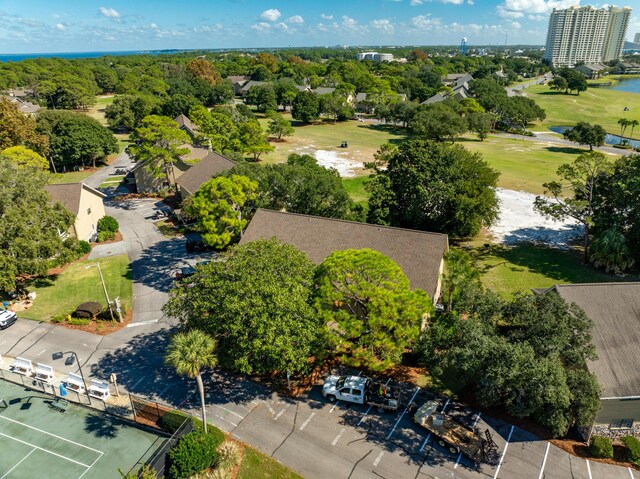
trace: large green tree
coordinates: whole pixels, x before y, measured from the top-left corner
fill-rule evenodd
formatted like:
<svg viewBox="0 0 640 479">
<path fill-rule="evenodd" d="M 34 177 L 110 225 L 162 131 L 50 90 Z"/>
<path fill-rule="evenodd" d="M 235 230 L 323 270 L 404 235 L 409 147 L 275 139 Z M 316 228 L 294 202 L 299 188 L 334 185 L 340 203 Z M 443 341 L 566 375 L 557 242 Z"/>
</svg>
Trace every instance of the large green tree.
<svg viewBox="0 0 640 479">
<path fill-rule="evenodd" d="M 48 154 L 48 141 L 47 137 L 38 133 L 35 120 L 30 116 L 24 115 L 19 109 L 16 103 L 12 102 L 8 97 L 0 96 L 0 150 L 16 146 L 24 146 L 42 154 Z"/>
<path fill-rule="evenodd" d="M 46 110 L 39 113 L 37 120 L 37 131 L 49 138 L 49 153 L 53 162 L 58 169 L 69 170 L 91 165 L 95 168 L 97 162 L 102 161 L 110 154 L 118 153 L 118 143 L 113 134 L 98 121 L 82 113 L 62 110 Z"/>
<path fill-rule="evenodd" d="M 304 123 L 311 123 L 319 117 L 321 111 L 320 108 L 320 99 L 315 93 L 307 91 L 301 91 L 296 97 L 292 104 L 292 117 Z"/>
<path fill-rule="evenodd" d="M 190 141 L 189 135 L 179 128 L 178 124 L 169 117 L 151 115 L 144 118 L 141 125 L 131 135 L 131 139 L 137 142 L 130 147 L 131 154 L 136 161 L 143 163 L 151 174 L 157 177 L 166 176 L 168 185 L 175 184 L 173 165 L 180 156 L 188 153 L 188 149 L 184 145 Z"/>
<path fill-rule="evenodd" d="M 60 234 L 67 232 L 74 220 L 73 215 L 59 203 L 52 205 L 48 194 L 44 188 L 48 180 L 48 174 L 40 169 L 27 166 L 20 166 L 11 159 L 0 156 L 0 216 L 2 223 L 0 230 L 0 289 L 7 291 L 15 288 L 17 275 L 44 275 L 52 264 L 56 264 L 56 259 L 64 259 L 66 247 Z"/>
<path fill-rule="evenodd" d="M 115 129 L 123 129 L 129 131 L 133 130 L 141 124 L 142 119 L 149 115 L 158 111 L 161 103 L 160 99 L 151 95 L 138 94 L 136 95 L 121 95 L 116 97 L 111 105 L 108 105 L 105 110 L 105 114 L 109 127 Z"/>
<path fill-rule="evenodd" d="M 215 367 L 217 363 L 216 346 L 216 342 L 211 336 L 197 329 L 193 329 L 189 331 L 178 333 L 172 337 L 165 356 L 165 362 L 174 368 L 179 375 L 186 376 L 197 381 L 201 404 L 201 415 L 205 434 L 207 431 L 207 424 L 204 386 L 202 378 L 202 369 Z"/>
<path fill-rule="evenodd" d="M 1 151 L 0 154 L 1 155 L 12 160 L 18 165 L 26 167 L 33 167 L 47 171 L 49 168 L 49 163 L 46 158 L 45 158 L 34 151 L 22 146 L 14 146 Z"/>
<path fill-rule="evenodd" d="M 170 293 L 170 299 L 164 309 L 169 315 L 179 318 L 184 324 L 206 331 L 219 341 L 218 349 L 221 365 L 245 374 L 262 374 L 307 371 L 309 367 L 309 359 L 316 351 L 321 324 L 311 303 L 314 266 L 304 253 L 275 239 L 253 241 L 237 246 L 222 254 L 221 259 L 199 269 L 188 289 L 179 284 Z"/>
<path fill-rule="evenodd" d="M 490 225 L 497 219 L 498 203 L 495 190 L 499 173 L 488 166 L 480 154 L 470 152 L 461 146 L 418 140 L 411 140 L 402 143 L 394 153 L 388 156 L 387 169 L 376 168 L 368 188 L 371 193 L 368 215 L 368 222 L 446 233 L 458 237 L 469 237 L 477 234 L 481 227 Z"/>
<path fill-rule="evenodd" d="M 286 164 L 259 165 L 250 163 L 239 164 L 224 174 L 228 176 L 237 174 L 246 176 L 258 182 L 259 186 L 256 198 L 247 204 L 251 209 L 245 214 L 250 215 L 255 208 L 264 208 L 295 213 L 360 221 L 364 220 L 362 208 L 355 204 L 346 190 L 338 173 L 334 170 L 327 169 L 317 164 L 316 159 L 308 155 L 290 154 Z"/>
<path fill-rule="evenodd" d="M 235 240 L 239 239 L 248 222 L 243 215 L 243 208 L 246 202 L 254 199 L 258 183 L 245 176 L 233 175 L 229 178 L 220 176 L 213 178 L 204 183 L 192 198 L 186 210 L 188 214 L 196 219 L 196 226 L 202 233 L 202 237 L 206 243 L 218 249 L 222 249 Z"/>
<path fill-rule="evenodd" d="M 582 145 L 588 145 L 591 152 L 594 146 L 600 146 L 604 145 L 606 134 L 606 130 L 600 125 L 596 124 L 592 125 L 585 122 L 579 122 L 576 126 L 567 130 L 563 134 L 564 138 Z"/>
<path fill-rule="evenodd" d="M 270 119 L 267 130 L 270 134 L 274 135 L 277 140 L 281 140 L 284 136 L 290 136 L 294 134 L 295 130 L 291 124 L 291 121 L 285 118 L 282 114 L 274 112 L 274 113 L 270 115 Z"/>
<path fill-rule="evenodd" d="M 433 305 L 426 293 L 420 290 L 411 290 L 409 281 L 401 269 L 393 260 L 378 252 L 368 249 L 337 251 L 328 256 L 318 268 L 316 275 L 316 307 L 326 326 L 326 332 L 336 354 L 342 357 L 342 363 L 380 371 L 400 363 L 403 352 L 418 336 L 422 324 L 433 310 Z"/>
<path fill-rule="evenodd" d="M 419 110 L 413 119 L 411 125 L 411 129 L 414 135 L 423 138 L 438 141 L 442 141 L 446 139 L 453 141 L 459 136 L 467 131 L 468 125 L 466 120 L 457 113 L 450 107 L 442 103 L 435 103 L 437 104 L 427 105 Z"/>
<path fill-rule="evenodd" d="M 269 143 L 267 135 L 262 128 L 258 121 L 254 119 L 250 119 L 240 125 L 239 132 L 243 153 L 249 153 L 253 155 L 254 161 L 259 161 L 261 155 L 272 151 L 276 148 Z"/>
<path fill-rule="evenodd" d="M 548 217 L 556 219 L 572 218 L 584 226 L 584 261 L 589 262 L 589 253 L 591 229 L 594 225 L 594 210 L 597 199 L 599 184 L 605 182 L 613 167 L 612 163 L 602 153 L 591 151 L 581 154 L 572 164 L 563 164 L 558 169 L 557 174 L 561 181 L 555 181 L 544 184 L 546 194 L 552 197 L 537 196 L 533 206 L 536 210 Z M 568 197 L 567 192 L 573 195 Z"/>
</svg>

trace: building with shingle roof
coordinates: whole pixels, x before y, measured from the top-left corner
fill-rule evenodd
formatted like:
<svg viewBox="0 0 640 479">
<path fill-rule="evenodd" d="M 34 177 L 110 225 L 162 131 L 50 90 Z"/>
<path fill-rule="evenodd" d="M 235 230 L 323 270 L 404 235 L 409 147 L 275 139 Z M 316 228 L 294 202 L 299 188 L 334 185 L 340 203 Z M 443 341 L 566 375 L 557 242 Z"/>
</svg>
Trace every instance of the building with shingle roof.
<svg viewBox="0 0 640 479">
<path fill-rule="evenodd" d="M 408 277 L 412 288 L 424 290 L 435 303 L 440 296 L 441 278 L 444 263 L 443 257 L 448 248 L 448 236 L 444 234 L 399 228 L 314 216 L 262 209 L 258 208 L 242 237 L 240 244 L 259 239 L 269 239 L 275 237 L 285 243 L 295 246 L 307 254 L 314 263 L 319 264 L 330 254 L 338 250 L 367 248 L 380 252 L 395 261 Z"/>
<path fill-rule="evenodd" d="M 75 217 L 74 223 L 70 229 L 69 234 L 79 239 L 88 241 L 98 232 L 97 227 L 98 222 L 105 214 L 103 199 L 106 195 L 99 191 L 83 183 L 68 183 L 64 184 L 51 184 L 45 186 L 45 190 L 49 193 L 52 203 L 60 203 L 66 207 Z"/>
<path fill-rule="evenodd" d="M 176 183 L 179 187 L 181 198 L 184 199 L 198 191 L 201 185 L 210 179 L 236 166 L 235 162 L 216 152 L 210 151 L 205 157 L 201 159 L 178 178 L 177 177 Z"/>
<path fill-rule="evenodd" d="M 624 283 L 596 283 L 557 285 L 551 288 L 533 290 L 538 294 L 555 290 L 567 303 L 574 303 L 583 309 L 587 315 L 593 322 L 593 341 L 597 349 L 598 359 L 594 361 L 587 361 L 586 367 L 597 377 L 602 388 L 601 395 L 601 409 L 595 421 L 595 425 L 605 425 L 615 429 L 625 425 L 633 425 L 636 421 L 640 427 L 640 282 L 628 282 Z"/>
</svg>

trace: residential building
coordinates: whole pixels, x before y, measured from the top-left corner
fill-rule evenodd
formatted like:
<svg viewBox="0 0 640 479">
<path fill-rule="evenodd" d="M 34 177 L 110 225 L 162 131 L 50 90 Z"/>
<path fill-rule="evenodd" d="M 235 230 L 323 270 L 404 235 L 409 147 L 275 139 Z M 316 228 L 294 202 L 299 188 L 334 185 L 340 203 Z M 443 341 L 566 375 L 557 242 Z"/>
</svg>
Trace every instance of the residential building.
<svg viewBox="0 0 640 479">
<path fill-rule="evenodd" d="M 249 89 L 255 86 L 259 86 L 266 85 L 268 82 L 249 80 L 241 86 L 241 87 L 238 94 L 243 97 L 247 95 Z"/>
<path fill-rule="evenodd" d="M 601 387 L 600 408 L 590 433 L 615 436 L 620 433 L 625 435 L 631 433 L 640 435 L 640 356 L 637 351 L 640 344 L 640 282 L 628 283 L 604 283 L 557 285 L 551 288 L 533 291 L 539 294 L 554 290 L 568 303 L 574 303 L 584 310 L 593 323 L 592 337 L 598 354 L 598 359 L 586 363 L 586 368 L 596 376 Z"/>
<path fill-rule="evenodd" d="M 609 71 L 609 67 L 602 64 L 598 63 L 596 64 L 586 64 L 575 67 L 575 71 L 576 70 L 583 74 L 586 78 L 591 79 L 596 79 L 603 75 L 606 75 Z"/>
<path fill-rule="evenodd" d="M 103 200 L 106 196 L 101 192 L 83 183 L 69 183 L 65 184 L 53 184 L 45 186 L 45 189 L 49 194 L 53 203 L 58 202 L 65 206 L 75 217 L 74 223 L 69 230 L 68 234 L 80 240 L 90 241 L 98 232 L 97 227 L 98 221 L 105 216 L 105 212 Z"/>
<path fill-rule="evenodd" d="M 640 44 L 640 33 L 636 33 L 634 39 L 634 43 Z"/>
<path fill-rule="evenodd" d="M 576 5 L 565 9 L 554 9 L 550 16 L 545 53 L 545 60 L 549 61 L 554 67 L 574 67 L 578 62 L 591 63 L 606 62 L 620 57 L 629 20 L 631 9 L 627 7 L 623 8 L 613 7 L 597 8 L 590 6 L 581 7 Z"/>
<path fill-rule="evenodd" d="M 214 177 L 236 166 L 235 162 L 216 152 L 210 151 L 206 156 L 201 159 L 175 180 L 180 192 L 180 195 L 183 200 L 197 192 L 202 184 Z"/>
<path fill-rule="evenodd" d="M 452 89 L 452 93 L 443 92 L 441 93 L 437 93 L 420 104 L 427 105 L 441 102 L 449 98 L 453 98 L 454 100 L 459 101 L 464 98 L 468 98 L 472 96 L 469 90 L 469 85 L 473 78 L 471 74 L 467 73 L 458 73 L 454 74 L 449 74 L 442 79 L 444 85 L 449 87 Z"/>
<path fill-rule="evenodd" d="M 640 74 L 640 63 L 630 62 L 622 62 L 615 66 L 615 73 L 620 74 Z"/>
<path fill-rule="evenodd" d="M 357 54 L 357 60 L 359 61 L 368 60 L 376 62 L 390 62 L 394 60 L 394 55 L 389 53 L 367 52 L 362 52 Z"/>
<path fill-rule="evenodd" d="M 611 6 L 609 9 L 609 20 L 608 27 L 605 39 L 602 61 L 607 62 L 621 58 L 622 50 L 631 14 L 631 8 L 620 8 Z"/>
<path fill-rule="evenodd" d="M 314 263 L 319 264 L 330 254 L 338 250 L 368 248 L 386 255 L 397 263 L 409 279 L 412 288 L 423 289 L 435 303 L 439 299 L 441 290 L 441 276 L 444 265 L 443 257 L 448 248 L 448 237 L 444 234 L 398 228 L 306 215 L 261 209 L 258 208 L 242 237 L 240 244 L 259 239 L 269 239 L 275 237 L 285 243 L 294 245 L 309 256 Z"/>
</svg>

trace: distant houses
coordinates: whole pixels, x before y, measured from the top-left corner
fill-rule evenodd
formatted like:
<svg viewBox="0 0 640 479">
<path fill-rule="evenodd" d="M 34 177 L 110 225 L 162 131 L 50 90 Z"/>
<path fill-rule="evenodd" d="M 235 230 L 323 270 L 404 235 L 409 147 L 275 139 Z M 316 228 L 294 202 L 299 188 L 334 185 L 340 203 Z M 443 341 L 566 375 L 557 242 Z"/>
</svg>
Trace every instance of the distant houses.
<svg viewBox="0 0 640 479">
<path fill-rule="evenodd" d="M 390 62 L 394 60 L 394 55 L 389 53 L 367 52 L 361 52 L 356 55 L 357 60 L 360 61 L 368 60 L 376 62 Z"/>
<path fill-rule="evenodd" d="M 1 96 L 10 100 L 11 102 L 16 104 L 21 112 L 26 115 L 35 115 L 42 108 L 37 104 L 35 104 L 27 100 L 27 98 L 31 93 L 31 91 L 23 89 L 9 89 Z"/>
<path fill-rule="evenodd" d="M 427 105 L 441 102 L 449 98 L 459 101 L 462 99 L 472 97 L 469 90 L 470 86 L 470 82 L 474 79 L 472 75 L 468 73 L 460 73 L 456 74 L 449 74 L 442 80 L 445 87 L 449 87 L 451 90 L 437 93 L 420 104 Z"/>
<path fill-rule="evenodd" d="M 596 79 L 600 77 L 609 73 L 610 67 L 599 63 L 593 64 L 586 64 L 575 67 L 574 69 L 579 72 L 583 74 L 586 78 L 591 79 Z"/>
</svg>

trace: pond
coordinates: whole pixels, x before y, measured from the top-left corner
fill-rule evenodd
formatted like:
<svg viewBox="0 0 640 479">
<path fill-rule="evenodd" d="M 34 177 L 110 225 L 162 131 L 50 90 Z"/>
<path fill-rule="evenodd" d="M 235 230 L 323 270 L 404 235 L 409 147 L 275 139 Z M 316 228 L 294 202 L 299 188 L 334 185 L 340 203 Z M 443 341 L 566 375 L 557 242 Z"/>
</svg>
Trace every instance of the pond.
<svg viewBox="0 0 640 479">
<path fill-rule="evenodd" d="M 640 78 L 635 77 L 637 78 L 621 79 L 616 85 L 609 87 L 605 88 L 610 89 L 622 91 L 636 93 L 640 93 Z"/>
<path fill-rule="evenodd" d="M 615 145 L 620 144 L 623 138 L 618 135 L 610 134 L 605 135 L 605 143 L 608 145 Z M 552 126 L 548 128 L 553 132 L 563 134 L 567 130 L 571 128 L 567 126 Z M 624 139 L 634 148 L 640 148 L 640 140 L 632 140 Z"/>
</svg>

